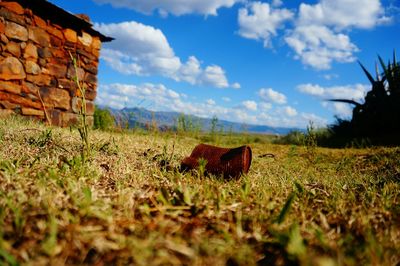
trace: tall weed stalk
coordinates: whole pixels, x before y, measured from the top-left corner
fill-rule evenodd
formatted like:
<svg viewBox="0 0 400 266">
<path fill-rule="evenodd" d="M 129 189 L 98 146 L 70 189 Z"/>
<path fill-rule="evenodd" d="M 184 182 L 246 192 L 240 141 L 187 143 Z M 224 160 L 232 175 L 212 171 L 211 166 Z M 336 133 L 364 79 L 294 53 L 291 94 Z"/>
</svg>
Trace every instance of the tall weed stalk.
<svg viewBox="0 0 400 266">
<path fill-rule="evenodd" d="M 69 53 L 72 61 L 75 72 L 75 76 L 73 79 L 76 84 L 81 95 L 81 100 L 82 100 L 79 113 L 80 115 L 80 122 L 77 128 L 80 135 L 81 141 L 82 146 L 81 153 L 82 162 L 86 162 L 86 161 L 90 155 L 90 151 L 89 130 L 89 126 L 87 122 L 87 118 L 86 99 L 85 97 L 86 89 L 83 83 L 79 79 L 78 71 L 79 67 L 79 60 L 78 60 L 70 53 Z"/>
</svg>

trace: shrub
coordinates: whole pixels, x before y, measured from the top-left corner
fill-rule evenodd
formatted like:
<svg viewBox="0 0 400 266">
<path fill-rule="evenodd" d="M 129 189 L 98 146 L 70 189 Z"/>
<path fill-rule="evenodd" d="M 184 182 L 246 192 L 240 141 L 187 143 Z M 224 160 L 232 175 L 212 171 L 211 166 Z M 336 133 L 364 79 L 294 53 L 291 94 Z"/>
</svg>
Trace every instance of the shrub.
<svg viewBox="0 0 400 266">
<path fill-rule="evenodd" d="M 109 109 L 103 109 L 97 106 L 96 106 L 94 114 L 94 128 L 97 129 L 104 130 L 108 130 L 114 128 L 115 124 L 115 119 L 113 115 L 111 113 Z"/>
<path fill-rule="evenodd" d="M 278 144 L 284 144 L 299 145 L 303 145 L 305 141 L 305 134 L 302 132 L 295 130 L 290 132 L 287 135 L 280 137 L 277 139 L 273 141 L 273 143 Z"/>
<path fill-rule="evenodd" d="M 379 74 L 378 66 L 376 66 L 376 78 L 374 78 L 360 62 L 360 66 L 371 83 L 372 88 L 366 95 L 363 103 L 359 103 L 353 100 L 347 99 L 331 99 L 331 101 L 348 103 L 354 105 L 352 118 L 350 121 L 338 119 L 336 124 L 329 127 L 332 133 L 332 138 L 337 140 L 342 138 L 344 146 L 353 143 L 369 143 L 372 145 L 396 145 L 400 144 L 400 140 L 398 137 L 400 133 L 400 65 L 397 61 L 395 51 L 393 57 L 393 61 L 386 64 L 379 55 L 378 57 L 383 72 Z"/>
</svg>

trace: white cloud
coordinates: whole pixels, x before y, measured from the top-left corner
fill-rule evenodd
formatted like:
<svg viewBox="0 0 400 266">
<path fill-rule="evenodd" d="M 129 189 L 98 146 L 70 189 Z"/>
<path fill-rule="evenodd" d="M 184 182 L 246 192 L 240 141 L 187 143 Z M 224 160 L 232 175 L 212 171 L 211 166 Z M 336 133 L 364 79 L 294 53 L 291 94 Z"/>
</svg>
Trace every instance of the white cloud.
<svg viewBox="0 0 400 266">
<path fill-rule="evenodd" d="M 105 24 L 96 24 L 95 27 L 107 35 L 111 35 L 116 39 L 112 42 L 106 44 L 102 51 L 102 58 L 118 71 L 126 74 L 147 75 L 151 73 L 158 73 L 164 75 L 171 75 L 180 69 L 181 63 L 179 58 L 175 56 L 174 52 L 161 30 L 132 21 L 128 22 Z"/>
<path fill-rule="evenodd" d="M 355 61 L 356 57 L 352 53 L 359 51 L 356 45 L 351 42 L 349 36 L 341 33 L 336 33 L 327 27 L 320 25 L 307 25 L 305 26 L 297 26 L 285 39 L 288 45 L 295 51 L 297 58 L 301 59 L 302 63 L 317 69 L 325 70 L 330 69 L 333 62 L 338 62 L 342 63 Z"/>
<path fill-rule="evenodd" d="M 97 24 L 94 26 L 106 35 L 112 35 L 115 39 L 114 41 L 106 44 L 103 49 L 101 56 L 108 64 L 116 70 L 125 74 L 146 75 L 155 73 L 167 76 L 171 76 L 179 70 L 181 66 L 180 60 L 174 53 L 162 31 L 153 27 L 132 21 L 128 22 L 105 24 Z"/>
<path fill-rule="evenodd" d="M 315 96 L 321 99 L 351 99 L 357 101 L 362 101 L 366 94 L 366 92 L 370 90 L 370 85 L 361 84 L 347 85 L 341 86 L 323 87 L 319 85 L 315 84 L 302 84 L 297 87 L 298 91 L 302 92 L 302 93 L 310 95 Z"/>
<path fill-rule="evenodd" d="M 234 89 L 240 89 L 241 87 L 240 83 L 236 82 L 234 83 L 230 86 Z"/>
<path fill-rule="evenodd" d="M 142 67 L 138 63 L 134 62 L 128 62 L 129 60 L 129 56 L 128 56 L 123 53 L 119 51 L 105 48 L 103 48 L 101 52 L 101 58 L 109 65 L 114 69 L 117 71 L 126 75 L 143 75 L 144 72 Z"/>
<path fill-rule="evenodd" d="M 154 11 L 158 11 L 160 15 L 165 16 L 169 14 L 177 15 L 177 16 L 194 13 L 204 15 L 217 15 L 217 9 L 224 7 L 228 8 L 232 7 L 235 3 L 242 2 L 242 0 L 175 0 L 171 1 L 163 0 L 137 0 L 133 1 L 125 0 L 93 0 L 98 3 L 103 4 L 108 3 L 115 7 L 120 7 L 132 9 L 142 13 L 149 14 L 153 13 Z"/>
<path fill-rule="evenodd" d="M 273 107 L 271 103 L 267 102 L 261 102 L 258 104 L 261 110 L 263 111 L 267 111 L 271 109 Z"/>
<path fill-rule="evenodd" d="M 287 100 L 285 95 L 276 91 L 271 88 L 265 89 L 267 88 L 261 88 L 258 93 L 261 99 L 266 102 L 270 102 L 280 104 L 285 104 Z"/>
<path fill-rule="evenodd" d="M 189 102 L 184 95 L 180 94 L 173 90 L 167 88 L 161 84 L 155 84 L 147 83 L 139 85 L 124 84 L 114 83 L 115 84 L 101 85 L 99 86 L 98 95 L 96 99 L 97 104 L 119 109 L 126 107 L 136 106 L 138 102 L 145 101 L 149 109 L 156 111 L 169 111 L 182 112 L 188 114 L 192 114 L 201 117 L 211 117 L 215 115 L 220 119 L 232 119 L 232 113 L 233 109 L 231 109 L 217 105 L 213 99 L 209 99 L 203 102 Z"/>
<path fill-rule="evenodd" d="M 299 120 L 302 120 L 303 122 L 302 124 L 307 126 L 311 122 L 317 127 L 323 127 L 327 125 L 328 124 L 328 120 L 317 115 L 310 113 L 301 113 L 300 116 Z"/>
<path fill-rule="evenodd" d="M 344 103 L 336 102 L 330 105 L 328 103 L 328 108 L 331 109 L 333 109 L 333 112 L 338 116 L 347 118 L 352 116 L 352 111 L 353 109 L 351 105 Z"/>
<path fill-rule="evenodd" d="M 299 12 L 299 24 L 304 25 L 310 25 L 314 24 L 331 26 L 337 29 L 345 29 L 351 27 L 365 29 L 370 29 L 380 24 L 388 22 L 390 18 L 384 16 L 384 10 L 381 4 L 380 0 L 321 0 L 320 2 L 314 5 L 310 5 L 303 3 L 300 5 Z"/>
<path fill-rule="evenodd" d="M 292 108 L 294 107 L 287 106 L 283 108 L 282 111 L 286 116 L 293 117 L 297 115 L 298 114 L 296 109 Z"/>
<path fill-rule="evenodd" d="M 252 111 L 257 111 L 257 103 L 254 101 L 247 100 L 242 102 L 242 106 L 247 110 Z"/>
<path fill-rule="evenodd" d="M 370 89 L 370 85 L 358 84 L 341 86 L 323 87 L 319 85 L 313 84 L 302 84 L 297 87 L 298 91 L 302 92 L 302 93 L 314 96 L 321 100 L 338 99 L 345 99 L 354 100 L 357 102 L 362 103 L 366 94 Z M 321 102 L 322 106 L 332 111 L 336 115 L 340 117 L 347 117 L 351 116 L 353 106 L 349 104 L 345 103 L 335 102 L 325 102 Z"/>
<path fill-rule="evenodd" d="M 318 85 L 310 84 L 302 84 L 298 86 L 297 87 L 297 88 L 300 92 L 311 95 L 316 96 L 323 96 L 325 92 L 325 88 L 322 87 Z"/>
<path fill-rule="evenodd" d="M 285 21 L 290 20 L 294 14 L 290 10 L 286 9 L 276 9 L 272 8 L 268 3 L 256 2 L 251 2 L 248 6 L 239 10 L 238 18 L 239 28 L 239 35 L 245 38 L 258 40 L 262 40 L 265 47 L 271 47 L 271 38 L 277 35 L 277 30 L 281 28 L 284 25 Z"/>
<path fill-rule="evenodd" d="M 304 65 L 309 66 L 318 70 L 329 70 L 334 62 L 345 63 L 354 62 L 356 59 L 355 53 L 359 51 L 358 46 L 350 39 L 350 33 L 352 29 L 370 29 L 393 21 L 393 17 L 387 16 L 380 0 L 319 0 L 314 4 L 301 3 L 297 11 L 282 8 L 283 1 L 279 0 L 273 0 L 271 4 L 265 3 L 259 1 L 251 2 L 245 7 L 240 9 L 238 15 L 239 30 L 238 34 L 245 38 L 259 40 L 263 41 L 265 48 L 272 48 L 272 38 L 278 36 L 277 32 L 280 28 L 285 30 L 284 40 L 289 47 L 293 49 L 295 54 L 294 58 L 300 60 Z M 393 14 L 388 8 L 387 14 Z"/>
<path fill-rule="evenodd" d="M 131 85 L 115 83 L 116 84 L 104 85 L 99 85 L 98 95 L 96 99 L 96 102 L 101 105 L 104 105 L 119 109 L 121 108 L 135 106 L 139 101 L 144 100 L 150 103 L 155 106 L 173 106 L 174 101 L 180 100 L 181 96 L 180 94 L 172 90 L 168 89 L 162 84 L 156 84 L 146 83 L 138 86 L 136 85 Z"/>
<path fill-rule="evenodd" d="M 229 87 L 229 85 L 224 71 L 221 67 L 216 65 L 211 65 L 213 66 L 207 66 L 201 77 L 201 79 L 199 82 L 205 85 L 209 85 L 218 87 L 219 88 L 225 88 Z"/>
<path fill-rule="evenodd" d="M 327 80 L 331 80 L 334 79 L 339 78 L 339 75 L 335 74 L 325 74 L 321 76 L 323 77 L 323 78 Z"/>
<path fill-rule="evenodd" d="M 205 101 L 207 102 L 206 103 L 209 105 L 215 105 L 216 103 L 213 99 L 209 99 Z"/>
<path fill-rule="evenodd" d="M 194 56 L 190 56 L 186 63 L 182 63 L 180 58 L 175 55 L 174 51 L 162 31 L 153 27 L 136 22 L 132 21 L 128 22 L 105 24 L 95 24 L 96 29 L 107 35 L 113 36 L 116 40 L 105 44 L 102 50 L 101 57 L 110 67 L 119 72 L 128 75 L 137 75 L 141 76 L 152 75 L 159 75 L 173 79 L 177 81 L 184 81 L 194 85 L 203 85 L 221 88 L 226 88 L 230 87 L 229 83 L 224 70 L 220 66 L 216 65 L 207 66 L 203 69 L 199 60 Z M 235 88 L 240 84 L 235 83 L 231 86 Z"/>
<path fill-rule="evenodd" d="M 222 97 L 222 100 L 225 102 L 231 102 L 231 98 L 227 97 Z"/>
<path fill-rule="evenodd" d="M 190 56 L 187 62 L 180 67 L 178 75 L 180 79 L 194 85 L 198 82 L 198 79 L 202 72 L 201 66 L 199 60 L 194 56 Z"/>
<path fill-rule="evenodd" d="M 295 28 L 286 36 L 285 41 L 296 53 L 296 58 L 301 60 L 303 64 L 322 70 L 330 69 L 333 62 L 345 63 L 349 62 L 353 62 L 357 59 L 353 54 L 359 51 L 358 47 L 352 42 L 348 34 L 349 30 L 353 28 L 364 29 L 370 29 L 379 25 L 389 22 L 391 18 L 385 17 L 383 9 L 379 0 L 321 0 L 313 5 L 302 3 L 299 8 L 298 18 L 295 23 Z"/>
<path fill-rule="evenodd" d="M 325 119 L 314 114 L 309 113 L 305 113 L 297 114 L 293 116 L 288 116 L 281 111 L 283 110 L 279 110 L 274 112 L 263 112 L 257 116 L 259 123 L 275 127 L 292 127 L 305 128 L 311 121 L 318 127 L 325 127 L 328 123 L 327 119 Z"/>
</svg>

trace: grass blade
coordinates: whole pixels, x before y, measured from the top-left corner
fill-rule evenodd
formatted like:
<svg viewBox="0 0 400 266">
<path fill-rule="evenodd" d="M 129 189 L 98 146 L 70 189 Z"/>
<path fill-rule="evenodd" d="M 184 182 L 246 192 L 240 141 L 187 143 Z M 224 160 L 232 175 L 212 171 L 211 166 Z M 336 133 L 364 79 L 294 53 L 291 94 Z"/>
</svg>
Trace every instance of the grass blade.
<svg viewBox="0 0 400 266">
<path fill-rule="evenodd" d="M 10 254 L 6 251 L 4 249 L 0 249 L 0 258 L 3 258 L 6 263 L 5 265 L 15 266 L 19 265 L 18 261 Z M 2 265 L 1 262 L 0 264 Z"/>
<path fill-rule="evenodd" d="M 297 193 L 292 192 L 287 199 L 285 204 L 282 209 L 277 219 L 277 223 L 280 224 L 283 222 L 290 210 L 292 204 L 295 198 L 296 194 Z"/>
</svg>

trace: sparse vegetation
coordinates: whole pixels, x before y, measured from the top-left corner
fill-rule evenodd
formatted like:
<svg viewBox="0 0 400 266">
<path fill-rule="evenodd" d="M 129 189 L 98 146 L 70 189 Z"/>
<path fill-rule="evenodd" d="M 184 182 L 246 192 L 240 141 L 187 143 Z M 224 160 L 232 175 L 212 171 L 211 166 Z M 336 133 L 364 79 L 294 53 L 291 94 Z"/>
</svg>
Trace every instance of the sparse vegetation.
<svg viewBox="0 0 400 266">
<path fill-rule="evenodd" d="M 181 114 L 176 120 L 176 130 L 178 134 L 184 134 L 194 136 L 198 136 L 201 131 L 202 131 L 202 127 L 199 121 L 194 121 L 192 117 L 184 114 Z"/>
<path fill-rule="evenodd" d="M 85 164 L 80 160 L 81 142 L 78 131 L 49 127 L 16 117 L 0 121 L 0 264 L 5 265 L 63 265 L 90 265 L 94 264 L 115 265 L 342 265 L 397 265 L 400 261 L 400 148 L 348 149 L 339 150 L 319 148 L 310 140 L 307 145 L 277 145 L 265 140 L 251 142 L 254 158 L 249 174 L 237 180 L 228 181 L 212 176 L 205 177 L 201 170 L 183 173 L 177 171 L 181 159 L 189 155 L 198 140 L 189 136 L 158 132 L 145 134 L 126 131 L 118 132 L 91 131 L 88 137 L 93 151 Z M 233 135 L 218 135 L 218 141 L 225 146 L 233 139 L 246 145 L 246 135 Z"/>
</svg>

